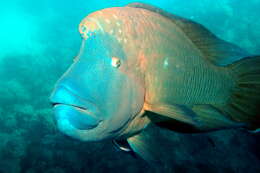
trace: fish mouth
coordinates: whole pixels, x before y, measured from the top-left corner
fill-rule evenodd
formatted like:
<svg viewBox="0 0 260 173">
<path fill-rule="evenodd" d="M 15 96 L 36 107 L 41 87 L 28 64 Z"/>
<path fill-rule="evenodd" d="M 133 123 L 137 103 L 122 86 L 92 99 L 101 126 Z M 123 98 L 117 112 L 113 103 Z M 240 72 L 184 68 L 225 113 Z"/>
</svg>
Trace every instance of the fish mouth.
<svg viewBox="0 0 260 173">
<path fill-rule="evenodd" d="M 87 108 L 86 107 L 73 104 L 64 103 L 54 102 L 55 103 L 51 103 L 53 108 L 58 107 L 56 106 L 64 105 L 72 107 L 85 113 L 94 117 L 98 119 L 94 114 L 93 112 L 92 112 Z"/>
<path fill-rule="evenodd" d="M 74 105 L 74 104 L 60 103 L 56 102 L 58 103 L 51 103 L 53 108 L 54 107 L 61 105 L 65 105 L 74 107 L 83 111 L 86 111 L 86 113 L 88 109 L 82 106 Z"/>
<path fill-rule="evenodd" d="M 77 105 L 64 103 L 54 102 L 52 105 L 55 112 L 56 118 L 57 121 L 61 121 L 65 120 L 65 119 L 69 121 L 71 125 L 80 130 L 89 130 L 94 128 L 98 126 L 102 121 L 99 117 L 98 119 L 97 116 L 85 107 L 79 106 Z"/>
<path fill-rule="evenodd" d="M 62 122 L 66 121 L 75 128 L 81 130 L 87 130 L 92 129 L 99 125 L 100 122 L 102 121 L 98 107 L 92 102 L 76 94 L 74 90 L 68 86 L 66 86 L 62 84 L 61 84 L 57 86 L 56 87 L 53 93 L 51 94 L 50 99 L 51 104 L 52 104 L 56 119 L 58 124 L 62 123 Z"/>
</svg>

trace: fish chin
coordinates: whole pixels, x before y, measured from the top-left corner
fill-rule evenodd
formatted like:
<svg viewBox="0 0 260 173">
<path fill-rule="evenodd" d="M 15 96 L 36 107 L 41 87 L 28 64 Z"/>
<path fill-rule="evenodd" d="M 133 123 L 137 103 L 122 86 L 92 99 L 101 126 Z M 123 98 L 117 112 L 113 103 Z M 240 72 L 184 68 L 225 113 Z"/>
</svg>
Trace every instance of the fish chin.
<svg viewBox="0 0 260 173">
<path fill-rule="evenodd" d="M 60 131 L 66 135 L 78 140 L 86 142 L 101 141 L 107 139 L 113 138 L 114 136 L 114 135 L 110 133 L 106 133 L 106 131 L 104 127 L 108 124 L 106 123 L 108 122 L 102 121 L 95 127 L 87 129 L 81 130 L 83 129 L 76 128 L 74 124 L 72 124 L 70 120 L 66 118 L 59 118 L 61 119 L 57 119 L 57 124 L 59 131 Z"/>
<path fill-rule="evenodd" d="M 68 119 L 62 119 L 57 121 L 57 125 L 59 130 L 66 135 L 78 140 L 85 142 L 89 142 L 100 141 L 104 140 L 108 138 L 106 134 L 105 136 L 100 129 L 102 129 L 102 125 L 98 125 L 97 127 L 91 129 L 83 130 L 78 129 L 74 127 Z"/>
</svg>

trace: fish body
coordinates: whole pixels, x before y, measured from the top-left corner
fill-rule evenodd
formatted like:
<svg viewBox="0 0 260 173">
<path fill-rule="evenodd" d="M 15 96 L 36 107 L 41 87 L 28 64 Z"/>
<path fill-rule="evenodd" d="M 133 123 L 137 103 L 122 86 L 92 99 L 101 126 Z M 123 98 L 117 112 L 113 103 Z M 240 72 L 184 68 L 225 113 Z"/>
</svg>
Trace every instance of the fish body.
<svg viewBox="0 0 260 173">
<path fill-rule="evenodd" d="M 181 29 L 172 22 L 158 14 L 144 9 L 139 9 L 128 7 L 115 7 L 113 8 L 105 9 L 94 13 L 85 18 L 81 23 L 79 29 L 84 38 L 87 38 L 85 29 L 89 26 L 93 26 L 92 34 L 100 30 L 106 33 L 109 33 L 115 37 L 122 46 L 127 55 L 127 62 L 130 68 L 136 68 L 134 76 L 140 77 L 140 79 L 134 79 L 145 85 L 146 93 L 145 98 L 148 103 L 159 103 L 163 100 L 171 104 L 191 104 L 224 103 L 229 94 L 228 90 L 234 86 L 234 82 L 226 82 L 234 79 L 229 75 L 230 71 L 220 66 L 216 66 L 204 58 L 199 49 L 198 50 Z"/>
<path fill-rule="evenodd" d="M 79 26 L 79 31 L 83 39 L 81 49 L 73 64 L 57 83 L 50 100 L 55 104 L 54 109 L 59 129 L 66 134 L 84 141 L 97 141 L 106 139 L 127 140 L 134 151 L 138 153 L 147 160 L 151 160 L 152 156 L 148 151 L 143 130 L 151 123 L 174 131 L 176 122 L 180 122 L 191 127 L 189 132 L 200 131 L 206 131 L 226 128 L 241 127 L 257 129 L 260 123 L 257 117 L 257 107 L 260 101 L 260 57 L 243 58 L 250 55 L 247 52 L 232 44 L 221 40 L 201 25 L 163 11 L 147 4 L 134 3 L 124 7 L 116 7 L 105 9 L 92 13 L 82 20 Z"/>
</svg>

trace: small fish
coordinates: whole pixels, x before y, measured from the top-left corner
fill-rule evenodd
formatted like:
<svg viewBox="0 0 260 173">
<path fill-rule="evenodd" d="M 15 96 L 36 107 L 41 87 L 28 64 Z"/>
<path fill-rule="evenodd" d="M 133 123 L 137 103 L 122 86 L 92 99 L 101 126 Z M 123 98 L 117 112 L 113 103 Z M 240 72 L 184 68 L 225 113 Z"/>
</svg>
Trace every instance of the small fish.
<svg viewBox="0 0 260 173">
<path fill-rule="evenodd" d="M 189 133 L 202 132 L 227 128 L 246 128 L 250 130 L 258 130 L 260 123 L 258 107 L 260 107 L 260 56 L 252 56 L 237 46 L 220 39 L 200 24 L 174 15 L 152 6 L 140 3 L 133 3 L 123 7 L 116 7 L 104 9 L 93 13 L 84 18 L 79 26 L 79 31 L 83 39 L 79 53 L 70 67 L 58 81 L 50 99 L 52 103 L 57 122 L 58 128 L 67 135 L 83 141 L 99 141 L 107 139 L 113 140 L 118 147 L 127 151 L 131 149 L 146 160 L 151 161 L 155 160 L 156 145 L 152 145 L 147 139 L 151 138 L 145 129 L 152 125 L 161 128 Z"/>
</svg>

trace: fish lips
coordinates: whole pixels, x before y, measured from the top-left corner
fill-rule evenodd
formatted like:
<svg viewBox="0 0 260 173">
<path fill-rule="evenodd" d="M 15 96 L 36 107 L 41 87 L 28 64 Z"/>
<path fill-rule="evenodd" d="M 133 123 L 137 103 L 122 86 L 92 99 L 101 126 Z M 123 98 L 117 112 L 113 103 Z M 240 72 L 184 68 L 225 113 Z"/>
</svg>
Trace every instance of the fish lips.
<svg viewBox="0 0 260 173">
<path fill-rule="evenodd" d="M 94 128 L 97 127 L 101 121 L 103 120 L 99 119 L 86 109 L 72 105 L 55 103 L 53 107 L 55 115 L 57 121 L 61 121 L 68 120 L 71 125 L 80 130 L 89 130 Z"/>
<path fill-rule="evenodd" d="M 51 101 L 52 105 L 61 104 L 69 105 L 83 109 L 90 111 L 95 114 L 99 112 L 97 106 L 90 101 L 85 99 L 86 98 L 81 97 L 72 89 L 66 85 L 65 85 L 59 84 L 52 93 L 50 97 L 50 103 Z"/>
<path fill-rule="evenodd" d="M 70 124 L 74 126 L 76 128 L 82 130 L 86 130 L 94 128 L 103 120 L 98 117 L 97 116 L 99 111 L 98 110 L 96 106 L 90 102 L 89 102 L 75 94 L 74 94 L 73 90 L 72 90 L 67 87 L 63 85 L 58 85 L 53 92 L 50 97 L 50 100 L 53 106 L 54 111 L 57 121 L 68 120 Z"/>
</svg>

